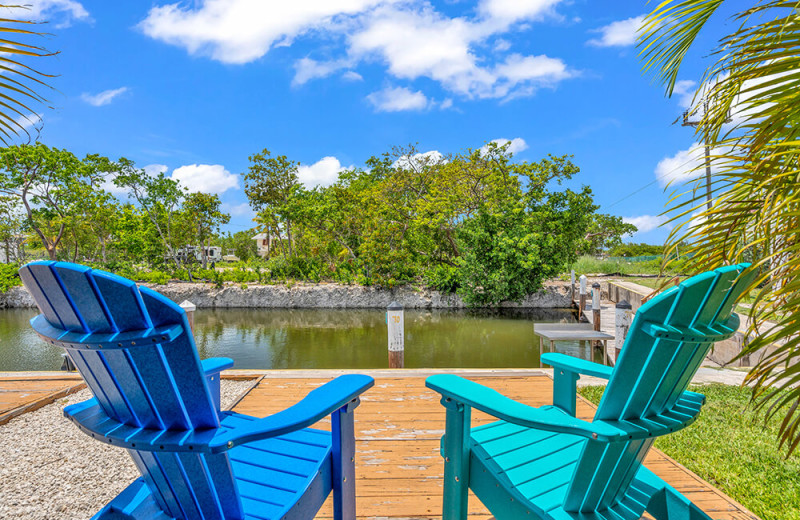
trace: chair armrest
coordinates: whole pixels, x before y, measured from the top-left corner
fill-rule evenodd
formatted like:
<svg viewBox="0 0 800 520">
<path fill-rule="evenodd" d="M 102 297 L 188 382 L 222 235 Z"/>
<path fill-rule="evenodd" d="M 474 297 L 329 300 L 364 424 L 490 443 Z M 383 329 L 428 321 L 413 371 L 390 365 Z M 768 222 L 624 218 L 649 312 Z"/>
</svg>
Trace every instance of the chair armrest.
<svg viewBox="0 0 800 520">
<path fill-rule="evenodd" d="M 201 361 L 202 369 L 206 378 L 206 382 L 208 386 L 217 411 L 219 414 L 221 406 L 221 393 L 219 372 L 233 367 L 234 363 L 232 359 L 224 357 L 217 357 L 215 358 L 208 358 Z"/>
<path fill-rule="evenodd" d="M 356 400 L 359 395 L 374 385 L 374 378 L 365 375 L 352 374 L 341 376 L 310 392 L 306 397 L 296 404 L 280 412 L 218 435 L 208 444 L 212 453 L 218 453 L 245 443 L 278 436 L 310 426 L 326 416 Z"/>
<path fill-rule="evenodd" d="M 613 372 L 613 368 L 608 366 L 572 357 L 564 354 L 556 353 L 546 353 L 541 355 L 541 362 L 553 366 L 554 368 L 585 375 L 606 379 L 610 379 Z"/>
<path fill-rule="evenodd" d="M 234 362 L 231 358 L 223 357 L 216 357 L 214 358 L 208 358 L 201 361 L 202 368 L 206 376 L 215 374 L 227 369 L 234 367 Z"/>
<path fill-rule="evenodd" d="M 440 393 L 445 400 L 450 399 L 471 407 L 508 422 L 536 429 L 561 433 L 566 433 L 609 442 L 617 440 L 626 435 L 624 431 L 602 422 L 590 423 L 568 415 L 555 408 L 535 408 L 515 401 L 487 387 L 454 375 L 443 374 L 427 377 L 426 386 Z"/>
<path fill-rule="evenodd" d="M 553 404 L 572 416 L 576 416 L 576 384 L 581 374 L 607 379 L 610 379 L 613 368 L 558 353 L 547 353 L 541 355 L 541 361 L 554 367 Z"/>
</svg>

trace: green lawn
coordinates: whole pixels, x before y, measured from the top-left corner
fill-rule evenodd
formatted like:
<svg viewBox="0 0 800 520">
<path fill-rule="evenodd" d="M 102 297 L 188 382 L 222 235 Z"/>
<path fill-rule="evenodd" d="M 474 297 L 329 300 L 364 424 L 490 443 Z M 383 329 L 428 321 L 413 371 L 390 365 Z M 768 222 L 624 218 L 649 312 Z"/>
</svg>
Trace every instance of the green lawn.
<svg viewBox="0 0 800 520">
<path fill-rule="evenodd" d="M 716 384 L 690 388 L 707 396 L 707 402 L 697 422 L 682 431 L 657 439 L 655 446 L 742 504 L 764 520 L 800 520 L 800 450 L 786 461 L 785 454 L 778 451 L 776 439 L 779 421 L 774 420 L 767 424 L 748 407 L 750 389 Z M 598 403 L 604 387 L 597 386 L 579 389 L 580 394 L 592 402 Z"/>
</svg>

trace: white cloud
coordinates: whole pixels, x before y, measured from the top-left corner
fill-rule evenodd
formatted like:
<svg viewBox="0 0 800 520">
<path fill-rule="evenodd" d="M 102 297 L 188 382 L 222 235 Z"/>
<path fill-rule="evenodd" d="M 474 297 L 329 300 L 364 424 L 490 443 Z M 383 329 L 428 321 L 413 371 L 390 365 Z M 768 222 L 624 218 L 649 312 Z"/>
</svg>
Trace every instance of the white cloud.
<svg viewBox="0 0 800 520">
<path fill-rule="evenodd" d="M 128 86 L 115 89 L 108 90 L 95 94 L 85 93 L 81 94 L 81 99 L 91 105 L 97 107 L 106 105 L 111 103 L 115 98 L 128 91 Z"/>
<path fill-rule="evenodd" d="M 113 181 L 114 176 L 113 174 L 106 177 L 100 185 L 100 188 L 116 196 L 120 197 L 124 196 L 127 198 L 129 192 L 127 188 L 116 186 Z M 166 173 L 169 168 L 165 165 L 161 164 L 150 164 L 141 168 L 147 176 L 154 177 L 161 173 Z"/>
<path fill-rule="evenodd" d="M 477 12 L 470 9 L 461 16 L 448 16 L 437 10 L 426 0 L 311 0 L 279 3 L 256 0 L 206 0 L 200 3 L 175 3 L 152 8 L 138 27 L 148 36 L 225 63 L 248 63 L 262 57 L 277 45 L 290 45 L 297 36 L 308 35 L 326 39 L 326 49 L 331 49 L 330 40 L 345 42 L 340 56 L 320 61 L 308 56 L 297 61 L 292 82 L 295 86 L 329 76 L 342 69 L 350 69 L 342 75 L 343 79 L 360 79 L 360 75 L 352 69 L 363 62 L 379 62 L 385 66 L 389 75 L 397 79 L 412 80 L 423 77 L 433 80 L 450 92 L 470 98 L 510 98 L 533 94 L 538 86 L 550 86 L 575 75 L 562 60 L 545 56 L 505 55 L 511 44 L 498 36 L 528 28 L 523 22 L 541 19 L 554 13 L 554 7 L 563 0 L 480 0 Z M 489 52 L 489 56 L 480 56 L 479 51 Z M 488 39 L 494 42 L 494 48 L 486 44 Z"/>
<path fill-rule="evenodd" d="M 414 92 L 407 88 L 403 87 L 388 87 L 382 90 L 374 92 L 368 95 L 367 99 L 375 108 L 378 112 L 392 112 L 414 110 L 422 110 L 428 107 L 429 102 L 426 96 L 420 91 Z"/>
<path fill-rule="evenodd" d="M 425 152 L 419 153 L 409 156 L 400 156 L 392 165 L 392 167 L 397 168 L 410 169 L 408 168 L 420 169 L 426 166 L 447 162 L 443 155 L 438 150 L 433 150 Z"/>
<path fill-rule="evenodd" d="M 678 80 L 673 87 L 673 96 L 677 96 L 679 105 L 683 108 L 687 109 L 691 106 L 695 91 L 696 82 L 691 80 Z"/>
<path fill-rule="evenodd" d="M 347 168 L 342 166 L 339 160 L 331 155 L 323 158 L 311 165 L 300 165 L 297 170 L 298 180 L 308 188 L 319 186 L 325 187 L 335 183 L 338 178 L 339 173 L 352 167 Z"/>
<path fill-rule="evenodd" d="M 587 43 L 592 46 L 605 47 L 617 47 L 630 46 L 635 44 L 638 30 L 641 26 L 644 19 L 644 15 L 634 17 L 614 22 L 594 30 L 592 32 L 600 33 L 599 38 L 589 40 Z"/>
<path fill-rule="evenodd" d="M 479 5 L 479 12 L 490 18 L 504 21 L 513 22 L 524 20 L 533 20 L 540 19 L 545 16 L 554 14 L 554 7 L 562 0 L 482 0 Z"/>
<path fill-rule="evenodd" d="M 632 235 L 647 233 L 663 225 L 667 221 L 666 217 L 658 215 L 640 215 L 642 216 L 628 217 L 623 217 L 623 222 L 631 224 L 637 227 L 637 232 Z"/>
<path fill-rule="evenodd" d="M 239 180 L 238 175 L 230 173 L 221 165 L 193 164 L 179 167 L 174 170 L 171 175 L 172 179 L 179 181 L 181 185 L 187 188 L 192 192 L 200 192 L 220 194 L 230 189 L 237 189 L 239 186 Z"/>
<path fill-rule="evenodd" d="M 505 52 L 511 48 L 511 42 L 505 39 L 500 38 L 495 41 L 493 48 L 494 52 Z"/>
<path fill-rule="evenodd" d="M 675 155 L 661 159 L 654 170 L 657 180 L 661 186 L 667 186 L 672 184 L 689 182 L 705 175 L 705 146 L 695 142 L 688 149 L 679 151 Z M 721 147 L 715 147 L 710 150 L 710 162 L 712 170 L 723 160 L 727 150 Z"/>
<path fill-rule="evenodd" d="M 453 105 L 453 100 L 450 98 L 446 99 L 440 103 L 439 108 L 443 110 L 450 109 Z"/>
<path fill-rule="evenodd" d="M 231 215 L 235 217 L 248 217 L 253 218 L 255 215 L 255 213 L 248 203 L 241 203 L 236 205 L 228 203 L 222 203 L 220 207 L 222 211 Z"/>
<path fill-rule="evenodd" d="M 655 174 L 660 185 L 665 186 L 670 185 L 677 182 L 681 183 L 696 179 L 705 173 L 702 169 L 704 162 L 704 147 L 697 143 L 693 143 L 688 149 L 679 151 L 674 155 L 663 159 L 656 165 Z"/>
<path fill-rule="evenodd" d="M 490 142 L 497 144 L 499 148 L 507 144 L 508 144 L 506 151 L 515 155 L 529 147 L 524 139 L 518 137 L 511 140 L 504 138 L 495 139 Z M 489 148 L 488 144 L 480 148 L 481 154 L 486 154 Z"/>
<path fill-rule="evenodd" d="M 447 18 L 430 8 L 414 9 L 393 8 L 378 9 L 366 20 L 363 30 L 353 33 L 349 40 L 349 51 L 354 60 L 379 59 L 387 65 L 389 73 L 397 78 L 410 80 L 425 77 L 438 82 L 449 91 L 470 98 L 497 98 L 532 94 L 538 86 L 553 86 L 565 79 L 575 75 L 562 60 L 542 55 L 537 56 L 507 55 L 504 61 L 492 67 L 483 65 L 473 48 L 498 30 L 494 24 L 472 22 L 463 18 Z"/>
<path fill-rule="evenodd" d="M 342 79 L 344 79 L 350 81 L 363 81 L 363 77 L 358 73 L 354 71 L 350 70 L 342 74 Z"/>
<path fill-rule="evenodd" d="M 306 57 L 299 60 L 295 63 L 295 74 L 292 81 L 292 86 L 299 86 L 313 79 L 317 79 L 326 77 L 343 68 L 347 68 L 350 64 L 345 60 L 322 62 Z"/>
<path fill-rule="evenodd" d="M 26 131 L 38 125 L 42 122 L 42 114 L 34 113 L 29 113 L 31 114 L 19 116 L 16 120 L 16 123 L 20 126 Z"/>
<path fill-rule="evenodd" d="M 165 173 L 168 169 L 167 165 L 159 164 L 149 164 L 142 168 L 148 176 L 154 177 L 161 173 Z"/>
<path fill-rule="evenodd" d="M 227 63 L 247 63 L 262 57 L 274 46 L 289 44 L 296 37 L 312 30 L 334 29 L 334 19 L 339 16 L 356 15 L 387 0 L 313 0 L 278 2 L 266 2 L 262 0 L 206 0 L 200 3 L 176 3 L 153 7 L 139 26 L 145 34 L 155 39 L 184 48 L 191 54 L 207 55 L 216 60 Z"/>
<path fill-rule="evenodd" d="M 20 19 L 27 20 L 55 22 L 57 28 L 68 26 L 73 20 L 84 21 L 89 21 L 90 17 L 88 12 L 81 3 L 74 0 L 28 0 L 19 3 L 28 9 L 19 9 L 14 11 L 14 16 Z"/>
</svg>

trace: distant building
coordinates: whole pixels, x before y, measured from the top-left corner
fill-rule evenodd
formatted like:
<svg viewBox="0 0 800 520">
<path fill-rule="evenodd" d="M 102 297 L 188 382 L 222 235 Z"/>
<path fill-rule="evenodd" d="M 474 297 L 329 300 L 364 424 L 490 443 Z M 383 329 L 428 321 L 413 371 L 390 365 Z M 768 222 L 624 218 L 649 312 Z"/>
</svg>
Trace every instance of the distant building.
<svg viewBox="0 0 800 520">
<path fill-rule="evenodd" d="M 266 258 L 269 254 L 272 243 L 272 239 L 268 233 L 260 233 L 251 238 L 256 241 L 257 247 L 257 254 L 263 258 Z"/>
<path fill-rule="evenodd" d="M 202 263 L 203 259 L 203 251 L 205 250 L 207 262 L 218 262 L 222 260 L 222 248 L 218 246 L 210 246 L 206 247 L 196 246 L 187 246 L 176 251 L 176 255 L 180 260 L 184 261 L 192 259 Z"/>
</svg>

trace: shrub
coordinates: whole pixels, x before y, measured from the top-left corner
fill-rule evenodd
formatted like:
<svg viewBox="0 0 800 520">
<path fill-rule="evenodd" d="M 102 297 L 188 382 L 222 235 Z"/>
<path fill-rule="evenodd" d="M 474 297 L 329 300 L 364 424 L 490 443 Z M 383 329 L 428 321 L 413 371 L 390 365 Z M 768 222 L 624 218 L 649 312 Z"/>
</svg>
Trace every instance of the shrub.
<svg viewBox="0 0 800 520">
<path fill-rule="evenodd" d="M 18 274 L 19 265 L 13 264 L 0 264 L 0 294 L 7 292 L 10 288 L 22 284 Z"/>
</svg>

